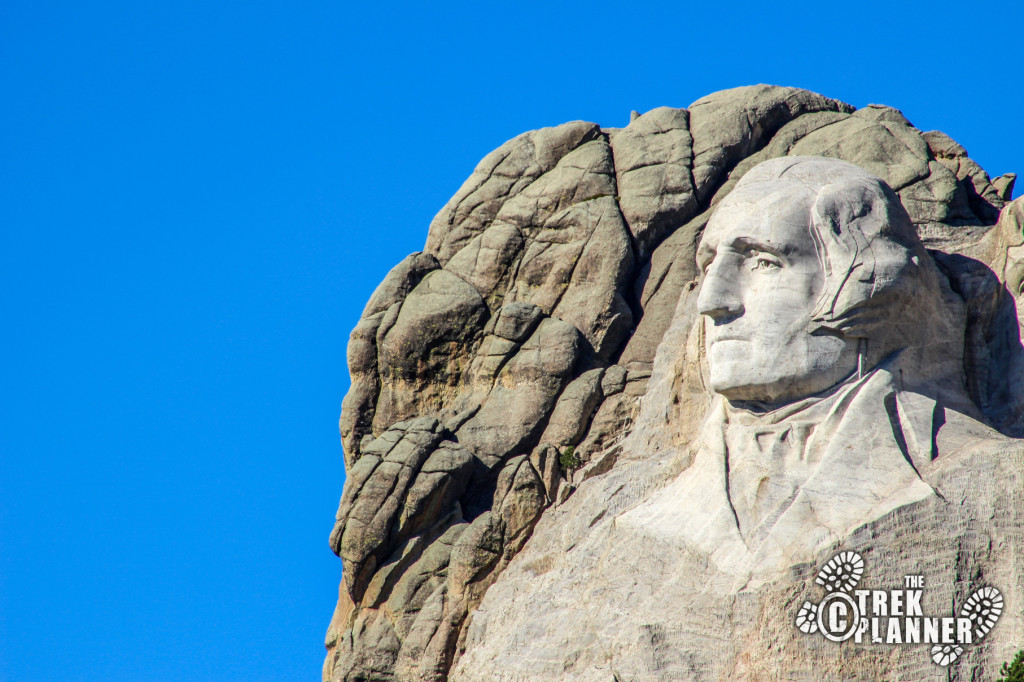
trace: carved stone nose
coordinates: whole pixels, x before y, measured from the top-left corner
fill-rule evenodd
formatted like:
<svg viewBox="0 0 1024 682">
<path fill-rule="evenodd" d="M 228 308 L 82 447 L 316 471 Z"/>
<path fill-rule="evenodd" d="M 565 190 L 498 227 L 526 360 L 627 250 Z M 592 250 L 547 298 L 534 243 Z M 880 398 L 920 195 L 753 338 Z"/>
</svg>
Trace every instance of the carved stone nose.
<svg viewBox="0 0 1024 682">
<path fill-rule="evenodd" d="M 734 283 L 720 273 L 718 268 L 714 264 L 709 269 L 703 281 L 697 302 L 697 309 L 700 314 L 706 315 L 716 321 L 725 318 L 740 316 L 744 311 L 742 300 Z"/>
</svg>

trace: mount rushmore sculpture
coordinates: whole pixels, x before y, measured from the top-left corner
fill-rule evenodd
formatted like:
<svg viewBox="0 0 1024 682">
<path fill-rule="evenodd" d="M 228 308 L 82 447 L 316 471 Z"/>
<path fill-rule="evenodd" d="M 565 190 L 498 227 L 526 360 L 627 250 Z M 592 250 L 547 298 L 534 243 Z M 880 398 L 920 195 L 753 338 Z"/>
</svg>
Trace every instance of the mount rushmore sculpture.
<svg viewBox="0 0 1024 682">
<path fill-rule="evenodd" d="M 1024 371 L 1018 311 L 1024 277 L 1024 202 L 1010 200 L 1014 176 L 992 179 L 947 135 L 917 131 L 897 110 L 873 105 L 861 110 L 800 89 L 757 86 L 715 93 L 684 109 L 658 108 L 615 130 L 579 121 L 523 134 L 487 156 L 431 224 L 426 248 L 398 264 L 375 291 L 349 341 L 351 383 L 340 421 L 348 474 L 330 543 L 344 564 L 339 599 L 327 635 L 324 680 L 477 680 L 966 679 L 991 674 L 1024 643 Z M 960 639 L 930 652 L 924 641 L 836 640 L 808 635 L 806 610 L 817 603 L 815 573 L 839 552 L 867 566 L 859 582 L 878 590 L 900 587 L 907 576 L 924 576 L 919 606 L 928 614 L 950 615 L 997 594 L 1001 611 Z"/>
</svg>

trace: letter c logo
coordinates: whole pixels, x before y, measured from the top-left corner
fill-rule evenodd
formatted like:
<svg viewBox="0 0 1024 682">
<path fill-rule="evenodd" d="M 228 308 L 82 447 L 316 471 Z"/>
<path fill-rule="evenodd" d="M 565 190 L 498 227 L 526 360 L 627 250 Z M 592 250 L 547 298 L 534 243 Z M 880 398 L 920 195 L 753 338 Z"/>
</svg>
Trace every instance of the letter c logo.
<svg viewBox="0 0 1024 682">
<path fill-rule="evenodd" d="M 817 620 L 818 628 L 827 639 L 837 642 L 843 641 L 853 636 L 859 624 L 860 618 L 856 602 L 846 593 L 837 591 L 826 596 L 819 606 Z"/>
</svg>

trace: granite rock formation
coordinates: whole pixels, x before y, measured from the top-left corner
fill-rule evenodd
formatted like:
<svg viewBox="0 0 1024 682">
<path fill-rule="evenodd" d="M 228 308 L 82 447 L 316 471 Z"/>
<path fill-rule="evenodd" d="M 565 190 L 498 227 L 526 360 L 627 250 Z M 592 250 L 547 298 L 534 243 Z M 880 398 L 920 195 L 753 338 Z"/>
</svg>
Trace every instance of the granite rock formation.
<svg viewBox="0 0 1024 682">
<path fill-rule="evenodd" d="M 946 134 L 916 130 L 895 108 L 871 105 L 861 110 L 807 91 L 762 85 L 714 93 L 685 109 L 657 108 L 616 129 L 579 121 L 525 133 L 489 154 L 431 224 L 425 249 L 400 262 L 374 292 L 349 340 L 348 361 L 352 380 L 340 421 L 347 476 L 330 545 L 342 559 L 343 578 L 326 642 L 325 680 L 479 680 L 872 679 L 944 679 L 987 670 L 1024 644 L 1024 478 L 1019 437 L 1024 435 L 1024 364 L 1019 324 L 1024 276 L 1024 200 L 1011 201 L 1013 175 L 992 179 Z M 884 442 L 905 453 L 921 495 L 911 494 L 794 554 L 788 550 L 760 572 L 699 558 L 685 532 L 695 509 L 667 512 L 666 501 L 717 487 L 700 473 L 703 440 L 722 407 L 722 387 L 708 379 L 701 318 L 711 315 L 698 256 L 709 222 L 748 172 L 772 158 L 809 156 L 841 159 L 882 179 L 904 210 L 917 261 L 935 280 L 930 332 L 917 344 L 932 347 L 925 384 L 951 386 L 936 400 L 931 389 L 869 387 L 879 395 Z M 836 549 L 855 549 L 868 559 L 878 584 L 918 570 L 931 576 L 934 604 L 960 604 L 979 583 L 999 585 L 1008 599 L 1007 614 L 990 636 L 948 668 L 938 668 L 921 649 L 812 644 L 792 626 L 798 603 L 812 586 L 806 577 Z M 871 371 L 886 360 L 865 354 Z M 869 441 L 870 419 L 856 430 Z"/>
</svg>

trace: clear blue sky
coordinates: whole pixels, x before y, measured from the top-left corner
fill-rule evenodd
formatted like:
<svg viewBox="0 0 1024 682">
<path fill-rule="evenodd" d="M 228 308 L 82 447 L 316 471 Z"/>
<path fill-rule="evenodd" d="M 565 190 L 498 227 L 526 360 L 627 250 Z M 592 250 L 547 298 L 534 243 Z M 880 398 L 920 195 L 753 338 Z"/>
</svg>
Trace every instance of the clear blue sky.
<svg viewBox="0 0 1024 682">
<path fill-rule="evenodd" d="M 347 382 L 344 345 L 366 299 L 394 262 L 422 247 L 429 221 L 484 154 L 521 131 L 575 119 L 624 126 L 632 109 L 686 105 L 708 92 L 758 81 L 806 87 L 860 106 L 877 101 L 898 107 L 920 128 L 946 130 L 992 174 L 1024 170 L 1024 89 L 1019 48 L 1023 14 L 1017 3 L 910 2 L 804 3 L 445 3 L 359 5 L 334 2 L 65 2 L 9 0 L 0 7 L 0 224 L 2 228 L 2 429 L 0 433 L 0 681 L 317 680 L 341 567 L 326 545 L 344 475 L 336 424 Z"/>
</svg>

